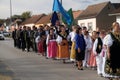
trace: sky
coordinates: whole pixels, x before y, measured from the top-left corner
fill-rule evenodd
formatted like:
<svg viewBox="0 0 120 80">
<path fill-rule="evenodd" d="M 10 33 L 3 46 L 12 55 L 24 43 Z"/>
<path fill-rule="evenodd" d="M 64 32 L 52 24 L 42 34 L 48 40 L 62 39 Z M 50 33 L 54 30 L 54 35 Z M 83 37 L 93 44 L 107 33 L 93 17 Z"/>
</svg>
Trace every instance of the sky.
<svg viewBox="0 0 120 80">
<path fill-rule="evenodd" d="M 11 0 L 12 6 L 12 15 L 20 15 L 24 12 L 27 11 L 31 11 L 32 13 L 32 15 L 42 14 L 43 13 L 47 14 L 52 12 L 52 8 L 54 0 Z M 120 0 L 62 0 L 62 4 L 65 10 L 67 10 L 71 8 L 74 10 L 82 10 L 86 9 L 89 5 L 97 4 L 102 2 L 111 1 L 113 3 L 120 3 Z M 10 17 L 10 0 L 0 0 L 0 19 L 8 19 L 6 18 Z"/>
</svg>

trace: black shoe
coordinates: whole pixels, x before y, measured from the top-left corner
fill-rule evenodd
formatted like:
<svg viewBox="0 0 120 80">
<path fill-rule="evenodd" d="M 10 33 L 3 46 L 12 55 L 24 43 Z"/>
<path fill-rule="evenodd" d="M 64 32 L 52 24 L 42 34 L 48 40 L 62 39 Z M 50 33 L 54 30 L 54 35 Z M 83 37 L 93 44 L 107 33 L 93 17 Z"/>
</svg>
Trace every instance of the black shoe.
<svg viewBox="0 0 120 80">
<path fill-rule="evenodd" d="M 78 70 L 83 70 L 83 68 L 78 68 Z"/>
<path fill-rule="evenodd" d="M 83 68 L 79 69 L 82 70 L 83 70 Z"/>
<path fill-rule="evenodd" d="M 27 50 L 27 52 L 30 52 L 30 50 Z"/>
</svg>

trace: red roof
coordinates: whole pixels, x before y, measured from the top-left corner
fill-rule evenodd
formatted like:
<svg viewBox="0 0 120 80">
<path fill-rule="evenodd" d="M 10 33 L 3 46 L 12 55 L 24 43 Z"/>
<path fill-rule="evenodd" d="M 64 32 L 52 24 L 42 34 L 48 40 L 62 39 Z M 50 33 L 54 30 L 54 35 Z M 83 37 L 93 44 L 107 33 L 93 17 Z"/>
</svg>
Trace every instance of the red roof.
<svg viewBox="0 0 120 80">
<path fill-rule="evenodd" d="M 35 24 L 38 20 L 44 16 L 45 16 L 45 14 L 42 14 L 38 15 L 34 15 L 30 18 L 26 19 L 22 24 L 22 25 L 27 24 L 33 24 L 31 23 Z"/>
</svg>

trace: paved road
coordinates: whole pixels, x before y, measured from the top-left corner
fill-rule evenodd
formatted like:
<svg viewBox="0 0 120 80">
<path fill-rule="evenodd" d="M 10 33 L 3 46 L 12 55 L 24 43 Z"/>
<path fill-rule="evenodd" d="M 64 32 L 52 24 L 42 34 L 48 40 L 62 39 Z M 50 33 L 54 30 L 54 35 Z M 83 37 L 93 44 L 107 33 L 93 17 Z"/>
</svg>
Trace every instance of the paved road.
<svg viewBox="0 0 120 80">
<path fill-rule="evenodd" d="M 96 70 L 85 69 L 82 71 L 77 70 L 77 68 L 71 63 L 69 63 L 63 64 L 62 61 L 55 60 L 49 59 L 45 59 L 45 58 L 41 56 L 36 54 L 37 53 L 32 52 L 26 53 L 28 52 L 21 52 L 23 51 L 13 47 L 13 43 L 12 39 L 7 39 L 4 41 L 0 41 L 0 60 L 2 60 L 8 67 L 13 73 L 12 74 L 14 73 L 14 79 L 12 80 L 106 80 L 106 79 L 101 77 L 96 74 L 97 73 Z M 0 74 L 2 74 L 1 72 Z"/>
</svg>

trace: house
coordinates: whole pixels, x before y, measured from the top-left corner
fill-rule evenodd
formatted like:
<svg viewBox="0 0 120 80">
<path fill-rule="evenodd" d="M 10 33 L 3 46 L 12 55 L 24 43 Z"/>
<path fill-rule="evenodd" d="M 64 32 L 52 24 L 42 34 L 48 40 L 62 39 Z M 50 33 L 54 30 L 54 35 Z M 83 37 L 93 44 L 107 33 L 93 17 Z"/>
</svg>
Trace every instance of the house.
<svg viewBox="0 0 120 80">
<path fill-rule="evenodd" d="M 1 23 L 0 25 L 0 31 L 3 31 L 4 29 L 4 27 Z"/>
<path fill-rule="evenodd" d="M 115 9 L 114 5 L 110 2 L 105 2 L 101 3 L 88 6 L 79 16 L 77 20 L 78 20 L 78 25 L 82 26 L 80 27 L 86 26 L 90 32 L 94 30 L 101 29 L 99 30 L 105 29 L 103 30 L 108 30 L 111 26 L 112 24 L 115 20 L 115 16 L 109 16 L 108 14 L 114 10 L 115 10 Z"/>
<path fill-rule="evenodd" d="M 35 25 L 36 27 L 37 25 L 37 27 L 42 25 L 46 25 L 46 24 L 50 26 L 51 24 L 51 20 L 50 22 L 52 15 L 53 14 L 49 14 L 47 15 L 42 17 Z M 78 11 L 73 11 L 73 15 L 75 22 L 77 18 L 80 14 L 81 14 L 82 10 L 76 10 Z M 59 13 L 57 14 L 60 19 L 60 14 Z"/>
<path fill-rule="evenodd" d="M 44 16 L 36 22 L 35 25 L 36 26 L 38 27 L 42 25 L 42 26 L 47 24 L 48 25 L 52 24 L 50 22 L 50 21 L 52 14 L 49 14 Z"/>
<path fill-rule="evenodd" d="M 77 24 L 77 19 L 82 12 L 84 10 L 76 10 L 78 11 L 73 11 L 73 15 L 75 24 Z"/>
<path fill-rule="evenodd" d="M 108 15 L 110 16 L 116 16 L 116 20 L 120 25 L 120 8 L 119 8 L 115 10 Z"/>
<path fill-rule="evenodd" d="M 23 23 L 20 24 L 23 26 L 28 26 L 32 28 L 32 25 L 33 27 L 36 23 L 37 22 L 43 17 L 45 16 L 45 14 L 42 14 L 38 15 L 34 15 L 30 18 L 26 19 Z"/>
</svg>

